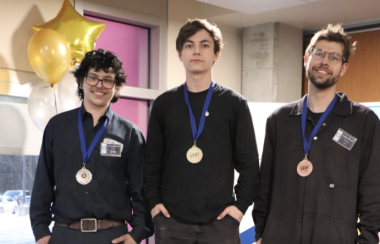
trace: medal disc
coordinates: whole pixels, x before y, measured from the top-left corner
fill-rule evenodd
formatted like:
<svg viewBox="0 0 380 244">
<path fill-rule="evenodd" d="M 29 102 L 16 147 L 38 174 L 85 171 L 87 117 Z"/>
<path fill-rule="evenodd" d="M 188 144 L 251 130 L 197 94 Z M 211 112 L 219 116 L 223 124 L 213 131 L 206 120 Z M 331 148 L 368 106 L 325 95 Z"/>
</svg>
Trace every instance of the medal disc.
<svg viewBox="0 0 380 244">
<path fill-rule="evenodd" d="M 92 173 L 88 170 L 85 168 L 83 168 L 79 170 L 76 175 L 76 178 L 78 182 L 79 183 L 83 185 L 86 185 L 90 183 L 92 179 Z"/>
<path fill-rule="evenodd" d="M 187 152 L 186 156 L 189 162 L 192 163 L 198 163 L 202 160 L 203 154 L 202 150 L 194 145 L 194 146 L 190 148 Z"/>
<path fill-rule="evenodd" d="M 311 162 L 309 160 L 305 159 L 304 158 L 297 166 L 297 172 L 301 177 L 305 177 L 311 174 L 313 170 L 313 166 Z"/>
</svg>

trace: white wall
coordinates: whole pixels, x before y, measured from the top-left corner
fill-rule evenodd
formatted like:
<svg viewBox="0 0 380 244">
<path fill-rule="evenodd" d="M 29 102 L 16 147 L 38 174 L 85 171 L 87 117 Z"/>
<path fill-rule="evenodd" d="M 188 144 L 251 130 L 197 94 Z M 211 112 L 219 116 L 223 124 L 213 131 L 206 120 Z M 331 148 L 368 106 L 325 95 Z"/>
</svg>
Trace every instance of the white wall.
<svg viewBox="0 0 380 244">
<path fill-rule="evenodd" d="M 4 102 L 0 102 L 0 154 L 14 154 L 35 155 L 39 155 L 42 139 L 42 133 L 33 123 L 30 119 L 29 116 L 27 105 L 26 103 Z"/>
<path fill-rule="evenodd" d="M 27 53 L 28 42 L 34 33 L 31 28 L 34 25 L 43 23 L 55 17 L 60 9 L 63 1 L 61 0 L 34 0 L 36 1 L 22 0 L 11 1 L 5 0 L 1 0 L 0 31 L 1 35 L 0 42 L 0 140 L 0 154 L 15 154 L 38 155 L 40 150 L 42 138 L 42 134 L 34 124 L 29 116 L 27 106 L 27 98 L 34 84 L 36 84 L 42 80 L 35 74 L 29 63 Z"/>
<path fill-rule="evenodd" d="M 0 41 L 0 94 L 18 96 L 28 96 L 32 85 L 40 81 L 40 80 L 34 72 L 29 63 L 27 52 L 28 43 L 33 34 L 32 26 L 43 23 L 55 17 L 60 9 L 62 4 L 62 0 L 34 0 L 36 1 L 22 0 L 11 1 L 5 0 L 1 0 L 0 29 L 1 36 Z"/>
</svg>

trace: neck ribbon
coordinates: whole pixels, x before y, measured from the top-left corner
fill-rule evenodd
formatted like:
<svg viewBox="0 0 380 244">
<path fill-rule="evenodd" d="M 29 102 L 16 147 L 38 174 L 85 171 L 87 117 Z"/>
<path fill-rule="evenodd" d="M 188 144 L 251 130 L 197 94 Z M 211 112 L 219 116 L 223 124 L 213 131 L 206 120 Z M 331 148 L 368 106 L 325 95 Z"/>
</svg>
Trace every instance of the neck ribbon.
<svg viewBox="0 0 380 244">
<path fill-rule="evenodd" d="M 301 121 L 303 140 L 303 144 L 305 156 L 309 153 L 311 142 L 314 137 L 323 123 L 326 119 L 334 107 L 337 100 L 338 95 L 336 95 L 323 114 L 314 128 L 310 136 L 309 141 L 307 139 L 305 133 L 308 104 L 308 95 L 306 95 L 303 106 L 302 110 Z"/>
<path fill-rule="evenodd" d="M 184 87 L 184 93 L 185 101 L 189 111 L 190 120 L 192 132 L 192 137 L 193 135 L 194 142 L 196 142 L 202 133 L 204 128 L 206 116 L 206 113 L 209 107 L 210 102 L 212 97 L 215 84 L 215 83 L 216 82 L 212 81 L 208 90 L 208 92 L 204 104 L 198 130 L 196 127 L 196 121 L 193 113 L 191 107 L 189 100 L 187 84 L 185 82 Z"/>
<path fill-rule="evenodd" d="M 86 164 L 93 152 L 97 143 L 104 132 L 107 126 L 109 121 L 112 119 L 113 115 L 112 109 L 110 114 L 110 118 L 105 119 L 105 120 L 92 141 L 88 150 L 85 149 L 87 149 L 84 132 L 83 129 L 83 125 L 81 115 L 81 106 L 78 110 L 78 128 L 80 140 L 82 155 L 83 160 L 83 164 Z"/>
</svg>

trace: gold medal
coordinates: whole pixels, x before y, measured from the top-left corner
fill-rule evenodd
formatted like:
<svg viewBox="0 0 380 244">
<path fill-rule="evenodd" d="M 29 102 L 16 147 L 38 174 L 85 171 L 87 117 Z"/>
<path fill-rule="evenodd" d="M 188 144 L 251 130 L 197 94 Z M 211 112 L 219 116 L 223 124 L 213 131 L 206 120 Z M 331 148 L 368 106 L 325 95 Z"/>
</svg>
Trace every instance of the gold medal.
<svg viewBox="0 0 380 244">
<path fill-rule="evenodd" d="M 85 164 L 77 173 L 76 176 L 77 182 L 83 185 L 86 185 L 90 183 L 92 179 L 92 174 L 89 170 L 85 168 Z"/>
<path fill-rule="evenodd" d="M 196 146 L 195 141 L 194 144 L 187 152 L 186 156 L 188 161 L 193 164 L 198 163 L 202 160 L 203 156 L 203 153 L 201 149 Z"/>
<path fill-rule="evenodd" d="M 313 170 L 313 166 L 311 162 L 307 159 L 307 155 L 305 155 L 305 157 L 297 166 L 297 172 L 301 177 L 305 177 L 310 175 L 311 174 Z"/>
</svg>

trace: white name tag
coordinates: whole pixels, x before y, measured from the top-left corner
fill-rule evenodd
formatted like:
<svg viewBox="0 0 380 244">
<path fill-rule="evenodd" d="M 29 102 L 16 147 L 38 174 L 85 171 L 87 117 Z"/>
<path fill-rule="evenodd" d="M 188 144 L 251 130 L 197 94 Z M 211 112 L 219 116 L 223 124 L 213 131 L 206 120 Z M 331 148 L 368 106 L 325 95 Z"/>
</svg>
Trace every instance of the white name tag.
<svg viewBox="0 0 380 244">
<path fill-rule="evenodd" d="M 108 156 L 117 157 L 121 157 L 121 153 L 124 145 L 116 141 L 106 138 L 105 138 L 103 142 L 102 144 L 101 142 L 100 152 L 101 156 Z"/>
<path fill-rule="evenodd" d="M 347 149 L 350 150 L 352 149 L 357 140 L 358 139 L 347 132 L 340 128 L 339 128 L 332 140 Z"/>
</svg>

